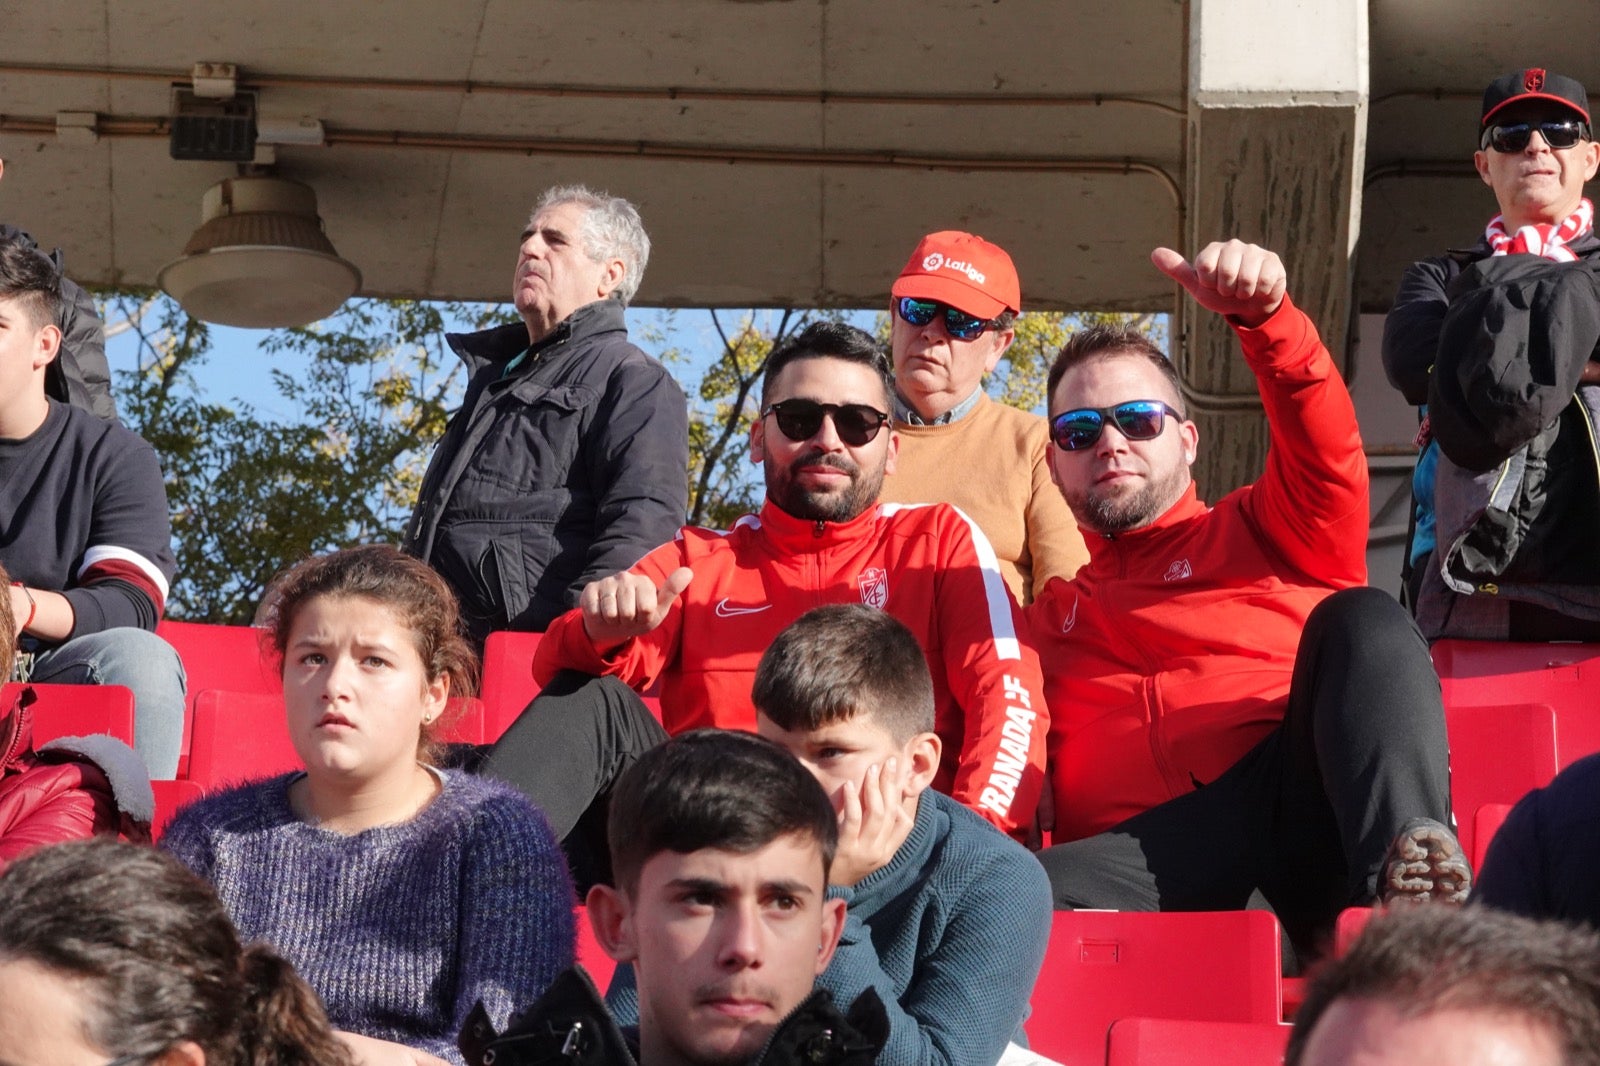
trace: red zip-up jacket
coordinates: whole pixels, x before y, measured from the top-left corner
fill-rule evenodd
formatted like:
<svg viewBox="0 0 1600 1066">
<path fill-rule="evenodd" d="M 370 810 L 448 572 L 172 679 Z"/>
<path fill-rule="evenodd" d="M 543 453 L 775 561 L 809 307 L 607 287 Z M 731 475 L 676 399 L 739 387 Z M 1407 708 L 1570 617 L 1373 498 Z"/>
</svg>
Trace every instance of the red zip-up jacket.
<svg viewBox="0 0 1600 1066">
<path fill-rule="evenodd" d="M 1052 580 L 1027 615 L 1045 669 L 1050 717 L 1049 750 L 1057 843 L 1090 836 L 1218 777 L 1282 721 L 1300 634 L 1311 609 L 1334 590 L 1366 584 L 1365 552 L 1369 515 L 1367 470 L 1351 398 L 1309 318 L 1286 300 L 1258 329 L 1235 327 L 1247 362 L 1256 376 L 1269 425 L 1269 449 L 1263 477 L 1207 508 L 1190 487 L 1181 500 L 1149 526 L 1112 537 L 1085 532 L 1091 561 L 1070 580 Z"/>
<path fill-rule="evenodd" d="M 993 549 L 976 526 L 950 505 L 880 505 L 841 523 L 798 520 L 769 502 L 758 515 L 745 515 L 728 533 L 686 526 L 672 543 L 658 547 L 631 569 L 659 584 L 677 567 L 688 566 L 695 576 L 658 628 L 601 656 L 588 637 L 578 608 L 552 623 L 535 653 L 534 674 L 543 685 L 563 668 L 616 677 L 640 691 L 660 679 L 662 719 L 670 734 L 705 725 L 753 731 L 756 719 L 750 692 L 759 658 L 780 630 L 813 606 L 858 601 L 887 611 L 914 632 L 927 658 L 935 689 L 936 725 L 945 752 L 934 785 L 1008 832 L 1021 836 L 1032 822 L 1043 782 L 1047 718 L 1037 657 L 1025 640 L 1025 623 L 1003 580 Z"/>
</svg>

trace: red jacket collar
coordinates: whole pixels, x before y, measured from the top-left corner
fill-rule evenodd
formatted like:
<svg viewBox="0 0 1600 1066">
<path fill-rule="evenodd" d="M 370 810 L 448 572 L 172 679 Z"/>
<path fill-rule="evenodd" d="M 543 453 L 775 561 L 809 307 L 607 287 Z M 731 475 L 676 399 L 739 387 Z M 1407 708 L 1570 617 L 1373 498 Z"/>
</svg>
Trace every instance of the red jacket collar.
<svg viewBox="0 0 1600 1066">
<path fill-rule="evenodd" d="M 1117 534 L 1102 534 L 1085 531 L 1085 541 L 1091 557 L 1091 564 L 1102 557 L 1134 551 L 1142 551 L 1165 542 L 1169 534 L 1185 527 L 1196 518 L 1205 514 L 1210 509 L 1198 498 L 1196 484 L 1191 481 L 1178 501 L 1149 525 Z"/>
<path fill-rule="evenodd" d="M 799 519 L 787 513 L 770 501 L 763 504 L 758 516 L 765 538 L 784 554 L 795 554 L 815 552 L 840 544 L 857 540 L 867 531 L 873 528 L 881 516 L 878 506 L 869 507 L 862 514 L 843 522 L 833 522 Z"/>
</svg>

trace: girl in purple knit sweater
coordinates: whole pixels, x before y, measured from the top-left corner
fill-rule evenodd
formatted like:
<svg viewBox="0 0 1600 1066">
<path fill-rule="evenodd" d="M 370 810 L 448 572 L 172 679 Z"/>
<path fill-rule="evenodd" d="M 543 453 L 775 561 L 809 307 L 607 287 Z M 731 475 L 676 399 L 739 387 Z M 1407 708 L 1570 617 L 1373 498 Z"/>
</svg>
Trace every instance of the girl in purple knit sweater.
<svg viewBox="0 0 1600 1066">
<path fill-rule="evenodd" d="M 193 804 L 170 825 L 160 844 L 213 884 L 245 939 L 267 940 L 307 978 L 361 1066 L 462 1063 L 454 1040 L 465 1016 L 480 999 L 501 1028 L 514 1007 L 534 1001 L 573 958 L 572 891 L 563 854 L 538 808 L 507 786 L 431 766 L 432 738 L 450 698 L 473 692 L 477 661 L 460 635 L 455 597 L 430 568 L 388 546 L 367 546 L 307 560 L 284 578 L 270 623 L 272 644 L 281 658 L 288 727 L 306 770 L 241 786 Z"/>
</svg>

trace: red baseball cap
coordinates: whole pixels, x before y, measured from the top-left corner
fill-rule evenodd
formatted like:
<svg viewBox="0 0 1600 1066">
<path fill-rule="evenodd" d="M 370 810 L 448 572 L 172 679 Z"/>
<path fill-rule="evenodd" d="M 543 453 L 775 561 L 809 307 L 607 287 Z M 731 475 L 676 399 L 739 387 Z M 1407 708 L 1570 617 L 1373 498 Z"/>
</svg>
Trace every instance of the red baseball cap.
<svg viewBox="0 0 1600 1066">
<path fill-rule="evenodd" d="M 941 231 L 927 235 L 919 242 L 891 289 L 892 296 L 936 300 L 983 319 L 993 319 L 1006 309 L 1020 313 L 1020 283 L 1011 258 L 1004 250 L 978 236 L 959 231 Z"/>
</svg>

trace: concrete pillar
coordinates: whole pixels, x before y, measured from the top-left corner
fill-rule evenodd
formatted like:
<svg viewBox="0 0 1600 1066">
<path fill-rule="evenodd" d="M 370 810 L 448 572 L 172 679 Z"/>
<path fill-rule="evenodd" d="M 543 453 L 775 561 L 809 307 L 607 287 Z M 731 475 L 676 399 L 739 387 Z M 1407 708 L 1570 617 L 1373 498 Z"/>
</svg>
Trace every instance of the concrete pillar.
<svg viewBox="0 0 1600 1066">
<path fill-rule="evenodd" d="M 1368 20 L 1366 0 L 1191 0 L 1189 34 L 1189 111 L 1185 166 L 1187 256 L 1213 240 L 1237 237 L 1276 250 L 1284 259 L 1294 301 L 1309 313 L 1341 367 L 1350 323 L 1353 259 L 1359 225 L 1368 100 Z M 1175 354 L 1202 441 L 1195 473 L 1203 498 L 1213 500 L 1260 475 L 1268 439 L 1253 379 L 1226 324 L 1185 297 L 1179 301 Z"/>
</svg>

